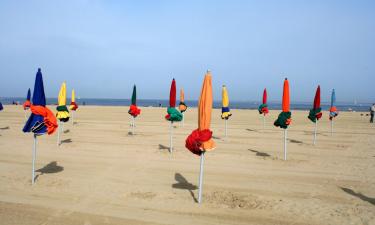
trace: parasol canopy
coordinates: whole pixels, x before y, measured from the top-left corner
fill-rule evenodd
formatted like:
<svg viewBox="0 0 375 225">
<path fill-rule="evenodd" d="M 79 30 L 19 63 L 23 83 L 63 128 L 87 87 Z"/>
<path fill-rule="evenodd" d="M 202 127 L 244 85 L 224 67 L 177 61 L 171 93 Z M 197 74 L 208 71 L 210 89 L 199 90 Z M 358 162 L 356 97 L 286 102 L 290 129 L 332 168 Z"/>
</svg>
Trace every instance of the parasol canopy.
<svg viewBox="0 0 375 225">
<path fill-rule="evenodd" d="M 226 120 L 230 119 L 228 118 L 233 114 L 230 112 L 229 103 L 229 99 L 227 90 L 225 85 L 223 85 L 222 88 L 222 111 L 221 118 Z"/>
<path fill-rule="evenodd" d="M 337 116 L 338 116 L 338 111 L 335 105 L 336 101 L 335 89 L 332 89 L 331 98 L 331 104 L 329 112 L 330 111 L 329 119 L 331 120 Z"/>
<path fill-rule="evenodd" d="M 181 87 L 180 92 L 180 98 L 179 109 L 181 113 L 185 112 L 187 110 L 187 106 L 184 101 L 185 97 L 184 99 L 184 91 Z"/>
<path fill-rule="evenodd" d="M 24 110 L 26 110 L 30 108 L 31 104 L 30 100 L 31 98 L 31 91 L 29 87 L 27 94 L 27 97 L 25 103 L 24 101 L 23 106 Z"/>
<path fill-rule="evenodd" d="M 78 108 L 78 106 L 76 102 L 75 101 L 75 93 L 74 89 L 72 89 L 71 98 L 71 102 L 69 108 L 71 110 L 76 111 Z"/>
<path fill-rule="evenodd" d="M 317 86 L 319 87 L 317 87 L 314 99 L 313 107 L 310 111 L 308 117 L 311 121 L 315 123 L 318 120 L 322 117 L 322 115 L 320 103 L 321 100 L 320 99 L 321 92 L 320 89 L 320 85 Z"/>
<path fill-rule="evenodd" d="M 51 134 L 56 130 L 57 126 L 57 122 L 55 117 L 51 111 L 46 107 L 46 100 L 44 90 L 43 80 L 42 75 L 40 67 L 36 75 L 36 76 L 32 101 L 32 105 L 30 106 L 31 112 L 32 112 L 23 129 L 23 132 L 32 132 L 38 135 L 41 135 L 46 133 Z"/>
<path fill-rule="evenodd" d="M 282 108 L 282 112 L 279 115 L 277 119 L 274 123 L 275 126 L 285 129 L 287 129 L 291 122 L 290 102 L 289 83 L 287 77 L 286 79 L 285 77 L 283 88 Z"/>
<path fill-rule="evenodd" d="M 135 118 L 136 117 L 140 114 L 141 110 L 137 107 L 136 102 L 136 84 L 135 86 L 134 84 L 133 89 L 132 95 L 130 109 L 129 107 L 128 113 Z"/>
<path fill-rule="evenodd" d="M 63 82 L 60 89 L 58 97 L 58 104 L 57 108 L 56 108 L 58 112 L 57 111 L 56 116 L 61 122 L 65 122 L 69 121 L 69 112 L 67 107 L 66 106 L 66 84 L 67 83 Z"/>
<path fill-rule="evenodd" d="M 267 102 L 267 92 L 266 87 L 263 92 L 263 96 L 262 103 L 259 107 L 259 109 L 258 107 L 259 114 L 263 114 L 265 115 L 269 113 Z"/>
<path fill-rule="evenodd" d="M 204 80 L 200 96 L 198 108 L 198 129 L 195 130 L 187 137 L 185 146 L 194 154 L 199 155 L 206 151 L 210 151 L 215 148 L 215 144 L 212 138 L 212 131 L 210 130 L 211 116 L 213 103 L 212 84 L 212 78 L 211 73 L 207 70 Z"/>
<path fill-rule="evenodd" d="M 169 106 L 167 110 L 167 114 L 168 113 L 165 117 L 167 120 L 173 122 L 177 121 L 181 121 L 183 117 L 181 113 L 175 108 L 176 106 L 176 84 L 175 79 L 173 79 L 171 84 L 170 91 Z"/>
</svg>

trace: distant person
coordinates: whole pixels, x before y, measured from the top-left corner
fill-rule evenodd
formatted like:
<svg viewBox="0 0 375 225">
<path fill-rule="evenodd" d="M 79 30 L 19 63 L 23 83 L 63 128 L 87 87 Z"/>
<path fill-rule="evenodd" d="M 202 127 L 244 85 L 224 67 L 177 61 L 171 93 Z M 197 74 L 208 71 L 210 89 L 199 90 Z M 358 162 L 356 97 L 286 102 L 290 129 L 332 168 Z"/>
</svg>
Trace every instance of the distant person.
<svg viewBox="0 0 375 225">
<path fill-rule="evenodd" d="M 374 121 L 375 107 L 375 102 L 370 108 L 370 123 L 373 123 Z"/>
</svg>

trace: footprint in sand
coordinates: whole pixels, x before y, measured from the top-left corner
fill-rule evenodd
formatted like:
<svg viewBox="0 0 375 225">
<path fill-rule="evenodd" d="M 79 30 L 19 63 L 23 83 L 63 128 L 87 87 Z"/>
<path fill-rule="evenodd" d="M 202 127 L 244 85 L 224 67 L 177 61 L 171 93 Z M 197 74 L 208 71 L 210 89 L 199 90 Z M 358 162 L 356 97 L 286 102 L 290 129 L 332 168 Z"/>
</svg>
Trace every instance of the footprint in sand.
<svg viewBox="0 0 375 225">
<path fill-rule="evenodd" d="M 222 206 L 234 209 L 234 208 L 251 209 L 270 209 L 272 208 L 274 204 L 266 200 L 261 200 L 255 196 L 245 194 L 241 194 L 228 191 L 216 191 L 214 192 L 205 194 L 203 198 L 206 202 L 216 205 Z"/>
</svg>

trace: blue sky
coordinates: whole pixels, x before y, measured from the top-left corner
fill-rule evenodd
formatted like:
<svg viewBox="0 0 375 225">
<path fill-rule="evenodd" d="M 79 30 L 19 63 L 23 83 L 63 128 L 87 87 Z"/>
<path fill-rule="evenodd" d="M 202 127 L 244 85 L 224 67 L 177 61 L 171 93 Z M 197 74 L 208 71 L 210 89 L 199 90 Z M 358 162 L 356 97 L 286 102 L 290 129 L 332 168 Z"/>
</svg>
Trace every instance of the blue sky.
<svg viewBox="0 0 375 225">
<path fill-rule="evenodd" d="M 329 101 L 331 89 L 335 87 L 338 101 L 375 102 L 375 1 L 200 1 L 10 1 L 0 0 L 0 96 L 26 96 L 27 88 L 32 87 L 38 66 L 42 68 L 47 97 L 56 97 L 62 81 L 66 80 L 68 89 L 75 88 L 77 95 L 83 98 L 130 98 L 133 83 L 137 84 L 139 98 L 168 99 L 171 79 L 176 78 L 177 88 L 184 87 L 186 99 L 198 99 L 204 73 L 208 69 L 212 70 L 215 100 L 221 100 L 221 84 L 227 84 L 230 100 L 260 100 L 263 88 L 267 87 L 270 100 L 281 100 L 283 78 L 287 76 L 290 80 L 292 101 L 313 101 L 316 86 L 320 84 L 322 88 L 322 101 Z"/>
</svg>

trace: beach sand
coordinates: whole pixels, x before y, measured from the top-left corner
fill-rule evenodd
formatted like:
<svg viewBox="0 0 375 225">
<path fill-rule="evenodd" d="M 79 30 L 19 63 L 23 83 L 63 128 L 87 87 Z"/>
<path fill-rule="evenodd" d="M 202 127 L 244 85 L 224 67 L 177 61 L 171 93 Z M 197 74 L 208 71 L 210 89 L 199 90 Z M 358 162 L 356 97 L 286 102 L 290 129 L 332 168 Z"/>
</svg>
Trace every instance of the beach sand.
<svg viewBox="0 0 375 225">
<path fill-rule="evenodd" d="M 224 139 L 224 122 L 220 117 L 220 110 L 213 110 L 212 128 L 217 149 L 206 154 L 204 169 L 203 201 L 201 205 L 196 203 L 200 159 L 184 147 L 185 139 L 192 130 L 197 128 L 197 109 L 187 108 L 184 128 L 181 123 L 175 123 L 173 155 L 168 152 L 169 140 L 169 124 L 164 118 L 166 108 L 142 108 L 142 114 L 136 120 L 136 135 L 130 135 L 130 117 L 127 113 L 128 107 L 111 107 L 81 106 L 75 114 L 75 125 L 65 124 L 60 148 L 56 143 L 57 134 L 38 137 L 36 168 L 37 179 L 35 185 L 31 186 L 32 134 L 25 134 L 21 131 L 24 124 L 24 112 L 21 106 L 7 106 L 0 114 L 0 224 L 34 225 L 69 224 L 174 224 L 188 225 L 195 224 L 266 224 L 270 225 L 289 224 L 375 224 L 375 125 L 368 123 L 368 118 L 357 112 L 342 112 L 335 120 L 334 133 L 331 137 L 327 111 L 319 122 L 319 130 L 316 147 L 312 145 L 314 124 L 308 120 L 306 111 L 292 111 L 293 122 L 288 131 L 288 161 L 283 161 L 283 130 L 272 125 L 280 111 L 271 111 L 266 118 L 266 126 L 263 130 L 262 117 L 254 110 L 232 110 L 233 115 L 228 122 L 228 137 Z"/>
</svg>

